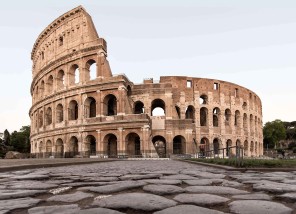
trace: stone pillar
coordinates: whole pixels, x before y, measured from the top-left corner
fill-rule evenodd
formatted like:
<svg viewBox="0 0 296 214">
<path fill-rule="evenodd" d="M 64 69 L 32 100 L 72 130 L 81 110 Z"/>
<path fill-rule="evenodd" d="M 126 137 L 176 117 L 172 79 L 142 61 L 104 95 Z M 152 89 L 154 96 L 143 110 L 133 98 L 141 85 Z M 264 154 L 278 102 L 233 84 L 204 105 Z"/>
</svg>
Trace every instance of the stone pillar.
<svg viewBox="0 0 296 214">
<path fill-rule="evenodd" d="M 97 94 L 96 107 L 96 117 L 100 117 L 103 116 L 102 102 L 101 98 L 102 100 L 102 94 L 100 90 L 97 90 Z"/>
<path fill-rule="evenodd" d="M 125 104 L 127 96 L 127 90 L 125 86 L 119 86 L 118 89 L 118 96 L 117 105 L 118 103 L 117 115 L 125 115 Z"/>
<path fill-rule="evenodd" d="M 172 131 L 167 131 L 166 134 L 166 154 L 168 158 L 171 154 L 173 154 L 173 138 L 172 134 L 173 135 Z"/>
<path fill-rule="evenodd" d="M 120 155 L 125 155 L 124 145 L 123 132 L 124 131 L 122 127 L 121 127 L 119 128 L 118 129 L 119 133 L 117 141 L 117 154 Z"/>
</svg>

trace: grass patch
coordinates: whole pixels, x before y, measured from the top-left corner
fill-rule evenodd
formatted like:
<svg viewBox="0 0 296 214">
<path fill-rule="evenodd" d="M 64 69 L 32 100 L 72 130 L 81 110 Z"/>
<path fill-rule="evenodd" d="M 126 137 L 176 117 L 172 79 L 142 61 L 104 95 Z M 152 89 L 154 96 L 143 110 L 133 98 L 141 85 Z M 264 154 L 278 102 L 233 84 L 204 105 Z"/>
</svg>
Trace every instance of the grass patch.
<svg viewBox="0 0 296 214">
<path fill-rule="evenodd" d="M 271 160 L 263 159 L 245 159 L 241 162 L 238 161 L 234 158 L 226 159 L 218 158 L 214 158 L 212 159 L 187 159 L 189 160 L 206 163 L 216 164 L 229 166 L 245 168 L 258 168 L 262 167 L 267 168 L 296 168 L 296 159 L 275 159 Z"/>
</svg>

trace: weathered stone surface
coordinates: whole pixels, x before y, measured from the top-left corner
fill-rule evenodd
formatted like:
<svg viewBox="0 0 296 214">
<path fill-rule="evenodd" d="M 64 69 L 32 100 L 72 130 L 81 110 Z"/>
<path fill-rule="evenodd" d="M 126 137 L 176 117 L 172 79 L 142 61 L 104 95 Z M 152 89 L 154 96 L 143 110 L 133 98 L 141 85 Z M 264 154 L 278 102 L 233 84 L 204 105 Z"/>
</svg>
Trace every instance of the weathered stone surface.
<svg viewBox="0 0 296 214">
<path fill-rule="evenodd" d="M 287 184 L 285 183 L 281 183 L 269 181 L 262 181 L 259 183 L 257 183 L 253 185 L 253 189 L 259 191 L 266 191 L 276 193 L 296 192 L 296 185 Z"/>
<path fill-rule="evenodd" d="M 77 189 L 80 190 L 86 190 L 99 193 L 112 193 L 117 192 L 134 188 L 137 188 L 145 185 L 146 183 L 142 181 L 123 181 L 115 184 L 102 186 L 96 187 L 93 186 L 89 187 L 82 187 Z"/>
<path fill-rule="evenodd" d="M 181 193 L 186 191 L 182 188 L 177 186 L 171 185 L 155 185 L 151 184 L 153 185 L 147 185 L 143 187 L 143 189 L 144 191 L 154 193 L 152 194 L 163 195 L 176 194 Z"/>
<path fill-rule="evenodd" d="M 70 194 L 56 195 L 51 197 L 47 199 L 47 201 L 51 201 L 64 202 L 68 202 L 70 203 L 80 201 L 80 200 L 88 198 L 93 197 L 93 194 L 81 192 L 77 192 Z"/>
<path fill-rule="evenodd" d="M 181 205 L 173 207 L 172 207 L 159 211 L 152 213 L 155 214 L 223 214 L 223 212 L 218 211 L 201 207 L 192 205 Z"/>
<path fill-rule="evenodd" d="M 5 155 L 5 159 L 18 159 L 22 158 L 22 154 L 16 151 L 8 151 Z"/>
<path fill-rule="evenodd" d="M 287 199 L 291 201 L 296 202 L 296 192 L 292 193 L 287 193 L 277 196 L 278 197 L 283 199 Z"/>
<path fill-rule="evenodd" d="M 196 186 L 207 186 L 212 184 L 212 181 L 209 179 L 196 179 L 194 180 L 183 180 L 183 182 L 189 185 Z"/>
<path fill-rule="evenodd" d="M 180 194 L 173 198 L 177 201 L 186 204 L 192 204 L 201 206 L 212 205 L 217 205 L 222 204 L 230 200 L 230 199 L 223 197 L 215 195 L 209 194 Z"/>
<path fill-rule="evenodd" d="M 104 176 L 106 177 L 90 177 L 84 178 L 84 180 L 89 181 L 102 182 L 107 182 L 116 181 L 120 180 L 116 177 L 108 177 Z"/>
<path fill-rule="evenodd" d="M 183 174 L 179 174 L 175 175 L 165 176 L 161 177 L 161 179 L 165 179 L 167 180 L 171 179 L 176 180 L 191 180 L 198 179 L 198 178 L 191 176 Z"/>
<path fill-rule="evenodd" d="M 194 193 L 200 193 L 217 194 L 233 195 L 240 194 L 248 194 L 249 192 L 243 190 L 239 190 L 234 188 L 229 187 L 213 186 L 190 186 L 185 188 L 186 191 Z"/>
<path fill-rule="evenodd" d="M 10 189 L 25 189 L 42 190 L 49 189 L 57 187 L 59 185 L 38 181 L 19 181 L 17 182 L 11 182 L 9 186 L 7 187 Z"/>
<path fill-rule="evenodd" d="M 250 200 L 272 200 L 272 197 L 266 194 L 262 193 L 250 193 L 252 194 L 236 195 L 235 195 L 231 197 L 235 199 Z"/>
<path fill-rule="evenodd" d="M 207 172 L 202 172 L 197 175 L 200 177 L 212 179 L 221 179 L 225 178 L 226 175 L 222 174 L 218 174 Z"/>
<path fill-rule="evenodd" d="M 171 185 L 175 185 L 182 184 L 182 181 L 180 180 L 173 180 L 157 179 L 149 179 L 145 180 L 142 180 L 145 182 L 151 184 L 156 184 Z"/>
<path fill-rule="evenodd" d="M 243 186 L 243 184 L 235 181 L 226 181 L 228 180 L 222 182 L 221 186 L 232 187 L 237 188 Z"/>
<path fill-rule="evenodd" d="M 120 180 L 138 180 L 147 179 L 158 178 L 162 176 L 161 174 L 146 174 L 142 175 L 144 174 L 139 175 L 135 174 L 128 174 L 130 175 L 125 175 L 120 177 Z"/>
<path fill-rule="evenodd" d="M 24 198 L 13 199 L 5 200 L 0 200 L 0 213 L 3 214 L 16 209 L 27 208 L 28 208 L 37 204 L 41 201 L 40 199 L 36 199 L 28 197 Z"/>
<path fill-rule="evenodd" d="M 66 186 L 77 187 L 92 186 L 100 186 L 114 184 L 118 182 L 71 182 L 73 183 L 69 183 L 61 184 L 61 186 Z"/>
<path fill-rule="evenodd" d="M 80 209 L 79 214 L 124 214 L 124 213 L 117 211 L 109 209 L 103 208 L 92 208 L 90 209 L 81 210 Z"/>
<path fill-rule="evenodd" d="M 136 210 L 151 211 L 164 209 L 169 207 L 174 206 L 177 204 L 175 201 L 167 199 L 163 197 L 155 195 L 144 193 L 124 193 L 126 194 L 121 194 L 108 197 L 109 198 L 104 198 L 100 200 L 94 201 L 93 205 L 97 205 L 101 207 L 117 209 L 123 209 L 128 208 Z"/>
<path fill-rule="evenodd" d="M 27 174 L 29 175 L 24 175 L 14 176 L 13 178 L 17 180 L 41 180 L 48 179 L 49 177 L 48 175 L 32 174 Z"/>
<path fill-rule="evenodd" d="M 28 212 L 30 214 L 51 214 L 55 213 L 62 214 L 70 214 L 79 213 L 80 209 L 77 204 L 73 204 L 69 205 L 65 205 L 47 206 L 37 207 L 29 209 Z"/>
<path fill-rule="evenodd" d="M 1 189 L 0 192 L 0 200 L 7 199 L 17 198 L 21 198 L 30 196 L 34 196 L 38 194 L 44 193 L 47 191 L 45 190 L 23 190 Z"/>
<path fill-rule="evenodd" d="M 287 207 L 282 204 L 274 202 L 267 201 L 253 200 L 237 200 L 239 201 L 234 201 L 229 204 L 230 210 L 231 212 L 239 214 L 252 214 L 256 213 L 265 214 L 280 214 L 278 213 L 284 214 L 288 214 L 292 213 L 292 209 Z"/>
</svg>

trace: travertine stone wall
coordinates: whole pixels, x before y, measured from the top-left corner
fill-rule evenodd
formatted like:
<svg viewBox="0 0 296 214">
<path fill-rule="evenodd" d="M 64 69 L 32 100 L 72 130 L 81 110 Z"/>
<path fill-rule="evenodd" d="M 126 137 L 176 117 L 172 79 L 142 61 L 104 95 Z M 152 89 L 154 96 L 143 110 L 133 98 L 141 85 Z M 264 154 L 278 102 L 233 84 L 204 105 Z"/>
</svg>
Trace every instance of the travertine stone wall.
<svg viewBox="0 0 296 214">
<path fill-rule="evenodd" d="M 31 118 L 31 152 L 36 154 L 40 157 L 45 157 L 53 155 L 57 157 L 72 157 L 79 155 L 87 157 L 93 155 L 104 157 L 117 157 L 121 155 L 152 157 L 166 157 L 175 154 L 190 154 L 195 155 L 212 149 L 212 155 L 223 155 L 221 148 L 229 147 L 237 145 L 243 149 L 245 156 L 258 156 L 263 154 L 262 117 L 262 105 L 260 99 L 254 92 L 235 84 L 218 80 L 200 78 L 168 76 L 160 77 L 160 81 L 156 83 L 151 79 L 146 79 L 143 84 L 134 85 L 125 75 L 112 75 L 107 56 L 107 45 L 105 40 L 99 37 L 91 19 L 83 7 L 79 6 L 61 16 L 51 23 L 39 36 L 34 45 L 31 56 L 33 63 L 32 71 L 33 79 L 31 84 L 32 106 L 29 113 Z M 235 154 L 234 148 L 223 154 L 230 156 Z M 155 109 L 163 110 L 163 115 L 155 115 Z"/>
</svg>

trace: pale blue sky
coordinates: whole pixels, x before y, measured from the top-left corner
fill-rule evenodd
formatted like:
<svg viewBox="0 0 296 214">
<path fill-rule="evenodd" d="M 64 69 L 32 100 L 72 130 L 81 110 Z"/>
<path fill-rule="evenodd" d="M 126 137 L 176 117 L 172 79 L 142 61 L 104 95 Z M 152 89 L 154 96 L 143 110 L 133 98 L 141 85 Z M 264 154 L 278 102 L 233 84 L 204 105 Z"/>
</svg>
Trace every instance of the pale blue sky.
<svg viewBox="0 0 296 214">
<path fill-rule="evenodd" d="M 126 0 L 110 0 L 106 1 L 96 0 L 86 0 L 82 1 L 72 0 L 10 0 L 1 3 L 0 14 L 0 56 L 1 62 L 0 77 L 1 81 L 0 88 L 1 97 L 0 114 L 0 133 L 6 128 L 10 131 L 17 130 L 22 126 L 30 123 L 28 112 L 31 105 L 30 86 L 32 76 L 30 54 L 34 43 L 40 32 L 58 16 L 79 5 L 83 5 L 92 17 L 99 35 L 107 40 L 109 59 L 113 74 L 124 73 L 135 83 L 140 83 L 145 78 L 152 77 L 158 80 L 160 75 L 179 75 L 220 79 L 236 83 L 252 90 L 260 96 L 263 104 L 263 122 L 278 119 L 292 121 L 296 120 L 296 97 L 295 93 L 296 67 L 296 1 L 292 0 L 242 0 L 238 1 L 228 0 L 181 0 L 177 1 L 167 0 L 152 0 L 148 1 Z"/>
</svg>

